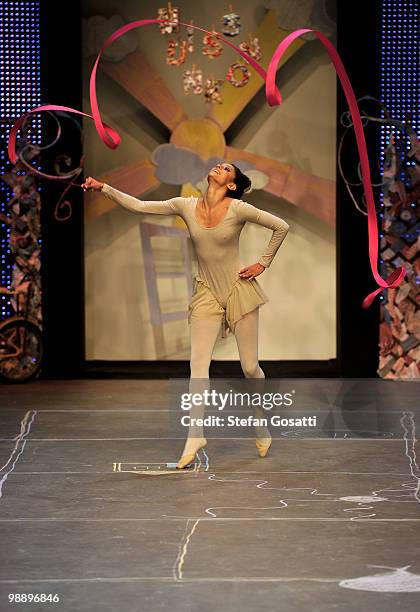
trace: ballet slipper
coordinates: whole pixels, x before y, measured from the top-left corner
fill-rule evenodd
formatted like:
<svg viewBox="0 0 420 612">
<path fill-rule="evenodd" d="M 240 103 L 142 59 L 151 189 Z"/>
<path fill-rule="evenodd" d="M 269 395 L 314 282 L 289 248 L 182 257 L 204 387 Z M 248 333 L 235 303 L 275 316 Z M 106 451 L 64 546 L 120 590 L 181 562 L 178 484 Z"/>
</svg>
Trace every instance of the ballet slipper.
<svg viewBox="0 0 420 612">
<path fill-rule="evenodd" d="M 265 457 L 272 443 L 272 439 L 270 438 L 256 439 L 256 440 L 256 446 L 260 457 Z"/>
<path fill-rule="evenodd" d="M 207 445 L 207 440 L 204 438 L 202 438 L 199 446 L 198 447 L 195 451 L 196 452 L 188 453 L 186 454 L 181 456 L 176 467 L 178 469 L 182 469 L 184 468 L 191 463 L 195 458 L 199 450 Z"/>
</svg>

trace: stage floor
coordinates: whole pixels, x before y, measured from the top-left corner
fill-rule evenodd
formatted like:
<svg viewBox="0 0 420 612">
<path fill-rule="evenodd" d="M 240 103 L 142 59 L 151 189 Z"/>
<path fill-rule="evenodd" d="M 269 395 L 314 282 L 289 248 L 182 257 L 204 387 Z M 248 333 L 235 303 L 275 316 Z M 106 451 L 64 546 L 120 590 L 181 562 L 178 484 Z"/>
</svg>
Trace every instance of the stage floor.
<svg viewBox="0 0 420 612">
<path fill-rule="evenodd" d="M 420 478 L 418 441 L 420 382 L 357 381 L 352 403 L 339 392 L 341 381 L 335 380 L 337 403 L 325 406 L 321 431 L 280 432 L 265 459 L 258 457 L 253 438 L 210 438 L 193 469 L 176 471 L 166 465 L 176 462 L 183 448 L 183 437 L 162 434 L 167 412 L 165 402 L 168 380 L 97 380 L 37 381 L 26 385 L 0 385 L 0 610 L 112 611 L 208 611 L 218 609 L 233 611 L 280 610 L 284 612 L 374 611 L 386 612 L 419 610 L 420 602 Z M 9 604 L 9 594 L 57 594 L 60 602 Z M 383 402 L 365 400 L 374 388 Z"/>
</svg>

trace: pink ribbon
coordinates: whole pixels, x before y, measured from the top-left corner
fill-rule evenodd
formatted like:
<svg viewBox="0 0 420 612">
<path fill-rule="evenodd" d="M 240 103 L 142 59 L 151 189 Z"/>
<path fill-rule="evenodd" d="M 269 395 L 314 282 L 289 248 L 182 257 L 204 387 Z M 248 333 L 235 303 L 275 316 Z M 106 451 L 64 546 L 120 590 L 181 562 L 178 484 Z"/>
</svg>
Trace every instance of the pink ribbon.
<svg viewBox="0 0 420 612">
<path fill-rule="evenodd" d="M 371 305 L 376 295 L 386 288 L 395 288 L 400 285 L 406 274 L 406 270 L 403 266 L 396 268 L 385 280 L 380 276 L 377 265 L 378 253 L 378 231 L 374 198 L 370 175 L 370 169 L 366 144 L 363 127 L 355 95 L 343 64 L 335 48 L 329 40 L 320 31 L 309 29 L 298 29 L 284 38 L 276 49 L 270 61 L 267 72 L 250 55 L 221 36 L 217 35 L 219 40 L 233 49 L 245 59 L 266 82 L 266 98 L 270 106 L 280 106 L 282 102 L 282 96 L 275 83 L 277 67 L 284 53 L 296 38 L 306 33 L 313 32 L 324 45 L 333 63 L 346 96 L 353 122 L 361 165 L 363 186 L 367 204 L 368 222 L 369 256 L 372 273 L 379 288 L 369 294 L 362 302 L 362 307 L 367 308 Z M 33 109 L 16 120 L 10 132 L 8 146 L 8 153 L 10 161 L 15 164 L 17 160 L 16 149 L 17 132 L 28 115 L 41 111 L 54 110 L 61 110 L 82 115 L 93 119 L 97 132 L 104 143 L 111 149 L 116 149 L 121 141 L 121 137 L 113 128 L 102 121 L 96 91 L 96 79 L 97 69 L 102 55 L 109 45 L 129 31 L 142 26 L 169 22 L 166 20 L 148 19 L 135 21 L 125 25 L 113 32 L 104 42 L 93 67 L 90 78 L 90 99 L 92 116 L 83 112 L 69 107 L 52 105 L 42 105 Z M 178 22 L 182 25 L 212 35 L 213 33 L 203 28 L 186 23 Z"/>
</svg>

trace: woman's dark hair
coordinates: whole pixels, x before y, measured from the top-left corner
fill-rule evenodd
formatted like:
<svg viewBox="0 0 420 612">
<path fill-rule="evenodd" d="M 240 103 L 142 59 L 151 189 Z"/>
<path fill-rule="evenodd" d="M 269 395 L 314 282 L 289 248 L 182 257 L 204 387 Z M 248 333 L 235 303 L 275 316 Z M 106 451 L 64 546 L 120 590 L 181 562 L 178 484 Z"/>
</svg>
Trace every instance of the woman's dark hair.
<svg viewBox="0 0 420 612">
<path fill-rule="evenodd" d="M 242 197 L 243 193 L 249 190 L 251 186 L 251 182 L 250 178 L 243 173 L 238 167 L 233 164 L 231 164 L 235 170 L 235 177 L 233 181 L 236 185 L 236 190 L 227 189 L 226 194 L 227 197 L 240 198 Z"/>
</svg>

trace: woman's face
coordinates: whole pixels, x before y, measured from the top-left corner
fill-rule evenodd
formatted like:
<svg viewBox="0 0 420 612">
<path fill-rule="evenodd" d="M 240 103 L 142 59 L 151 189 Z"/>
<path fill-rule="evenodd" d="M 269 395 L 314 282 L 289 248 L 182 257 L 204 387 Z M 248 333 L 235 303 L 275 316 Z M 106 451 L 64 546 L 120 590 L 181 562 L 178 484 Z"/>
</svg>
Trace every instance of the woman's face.
<svg viewBox="0 0 420 612">
<path fill-rule="evenodd" d="M 235 174 L 235 168 L 231 164 L 227 163 L 221 163 L 213 167 L 210 171 L 208 177 L 209 182 L 211 180 L 221 187 L 225 187 L 231 190 L 235 190 L 236 186 L 234 182 Z"/>
</svg>

